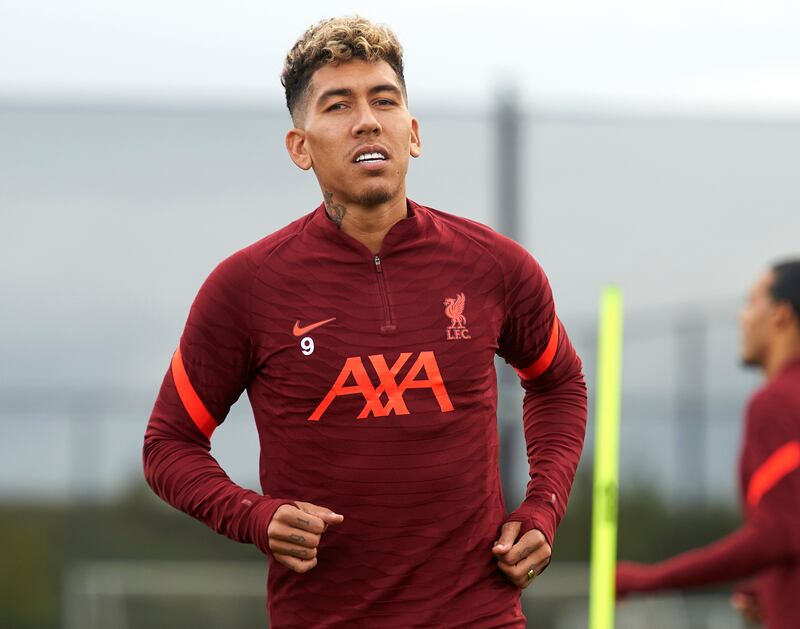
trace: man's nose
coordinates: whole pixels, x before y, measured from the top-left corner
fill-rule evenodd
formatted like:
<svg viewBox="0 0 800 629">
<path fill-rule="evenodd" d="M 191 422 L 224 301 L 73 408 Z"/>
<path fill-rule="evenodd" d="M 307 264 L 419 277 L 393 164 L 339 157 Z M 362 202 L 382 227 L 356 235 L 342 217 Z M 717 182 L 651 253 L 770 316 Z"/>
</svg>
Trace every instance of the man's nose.
<svg viewBox="0 0 800 629">
<path fill-rule="evenodd" d="M 743 309 L 738 312 L 737 318 L 739 326 L 742 328 L 746 327 L 747 323 L 748 315 L 747 310 Z"/>
<path fill-rule="evenodd" d="M 381 126 L 372 109 L 370 106 L 366 104 L 358 108 L 358 117 L 353 129 L 353 135 L 358 136 L 373 134 L 379 134 L 381 130 Z"/>
</svg>

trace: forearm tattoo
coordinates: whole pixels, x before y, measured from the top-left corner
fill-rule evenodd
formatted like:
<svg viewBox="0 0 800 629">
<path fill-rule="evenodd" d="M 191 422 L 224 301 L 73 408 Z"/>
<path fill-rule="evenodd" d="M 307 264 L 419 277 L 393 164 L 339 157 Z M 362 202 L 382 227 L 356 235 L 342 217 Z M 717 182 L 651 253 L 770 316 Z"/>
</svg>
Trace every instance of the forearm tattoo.
<svg viewBox="0 0 800 629">
<path fill-rule="evenodd" d="M 330 218 L 340 227 L 341 227 L 344 217 L 347 211 L 346 207 L 341 204 L 333 202 L 333 194 L 329 191 L 324 191 L 324 199 L 327 212 Z"/>
</svg>

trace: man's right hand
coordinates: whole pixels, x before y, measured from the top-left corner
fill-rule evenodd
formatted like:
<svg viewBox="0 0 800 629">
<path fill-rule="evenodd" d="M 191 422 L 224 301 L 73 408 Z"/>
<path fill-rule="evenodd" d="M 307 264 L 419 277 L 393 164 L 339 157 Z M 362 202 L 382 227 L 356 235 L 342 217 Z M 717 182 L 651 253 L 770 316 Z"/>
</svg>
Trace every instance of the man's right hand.
<svg viewBox="0 0 800 629">
<path fill-rule="evenodd" d="M 750 623 L 759 624 L 763 622 L 763 617 L 758 598 L 758 591 L 755 581 L 751 581 L 737 585 L 731 598 L 731 605 L 735 609 Z"/>
<path fill-rule="evenodd" d="M 322 535 L 329 525 L 335 525 L 341 523 L 345 517 L 326 508 L 311 503 L 295 501 L 296 508 L 286 504 L 277 509 L 268 527 L 269 548 L 277 561 L 291 570 L 300 573 L 308 572 L 317 565 L 317 549 Z"/>
</svg>

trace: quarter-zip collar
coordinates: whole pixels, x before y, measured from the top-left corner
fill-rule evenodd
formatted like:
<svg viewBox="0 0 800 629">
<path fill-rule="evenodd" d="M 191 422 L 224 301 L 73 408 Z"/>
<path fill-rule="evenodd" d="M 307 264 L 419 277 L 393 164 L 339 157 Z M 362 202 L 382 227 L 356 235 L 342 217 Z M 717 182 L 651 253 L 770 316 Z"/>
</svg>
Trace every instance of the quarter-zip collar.
<svg viewBox="0 0 800 629">
<path fill-rule="evenodd" d="M 430 227 L 430 217 L 426 209 L 413 201 L 406 198 L 407 216 L 394 224 L 386 234 L 378 254 L 382 259 L 399 250 L 414 246 L 428 235 Z M 372 260 L 375 256 L 364 244 L 342 231 L 328 216 L 323 202 L 314 211 L 311 222 L 314 227 L 314 235 L 321 238 L 330 243 L 337 243 L 348 249 L 355 251 L 366 259 Z"/>
</svg>

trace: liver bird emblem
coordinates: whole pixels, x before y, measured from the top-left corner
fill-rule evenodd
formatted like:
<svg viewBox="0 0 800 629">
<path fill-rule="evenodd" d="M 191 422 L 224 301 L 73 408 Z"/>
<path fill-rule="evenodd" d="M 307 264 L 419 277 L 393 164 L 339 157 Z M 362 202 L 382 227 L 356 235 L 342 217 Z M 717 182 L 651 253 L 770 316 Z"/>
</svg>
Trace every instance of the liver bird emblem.
<svg viewBox="0 0 800 629">
<path fill-rule="evenodd" d="M 464 328 L 466 324 L 466 318 L 463 313 L 465 306 L 465 297 L 464 293 L 460 293 L 454 298 L 446 298 L 443 302 L 445 306 L 445 313 L 451 320 L 450 328 Z"/>
</svg>

